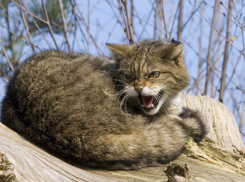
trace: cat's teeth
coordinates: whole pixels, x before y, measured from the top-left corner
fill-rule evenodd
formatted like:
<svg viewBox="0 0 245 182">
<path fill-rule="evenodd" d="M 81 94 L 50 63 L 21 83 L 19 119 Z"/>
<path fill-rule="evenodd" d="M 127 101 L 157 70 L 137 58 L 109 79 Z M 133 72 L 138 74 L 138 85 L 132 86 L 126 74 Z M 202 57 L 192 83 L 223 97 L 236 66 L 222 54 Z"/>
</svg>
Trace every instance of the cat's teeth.
<svg viewBox="0 0 245 182">
<path fill-rule="evenodd" d="M 152 105 L 149 107 L 147 108 L 153 108 L 154 106 L 154 104 L 150 104 Z M 143 104 L 142 107 L 146 108 Z"/>
</svg>

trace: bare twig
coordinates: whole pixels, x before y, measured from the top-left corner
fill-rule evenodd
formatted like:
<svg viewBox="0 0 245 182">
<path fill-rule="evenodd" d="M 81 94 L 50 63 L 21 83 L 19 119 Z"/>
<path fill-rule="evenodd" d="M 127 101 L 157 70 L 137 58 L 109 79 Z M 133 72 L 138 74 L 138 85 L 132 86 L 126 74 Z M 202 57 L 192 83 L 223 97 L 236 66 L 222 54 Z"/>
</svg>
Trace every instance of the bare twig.
<svg viewBox="0 0 245 182">
<path fill-rule="evenodd" d="M 170 39 L 172 36 L 171 37 L 173 30 L 173 29 L 177 15 L 178 10 L 179 6 L 179 4 L 178 2 L 177 9 L 174 14 L 174 17 L 172 25 L 170 32 Z"/>
<path fill-rule="evenodd" d="M 125 0 L 124 3 L 124 4 L 126 15 L 125 14 L 123 10 L 122 4 L 121 0 L 118 0 L 121 12 L 122 12 L 122 16 L 124 20 L 125 26 L 124 32 L 125 32 L 130 44 L 136 43 L 135 42 L 133 35 L 133 31 L 131 22 L 129 12 L 128 4 L 128 0 Z M 126 20 L 127 17 L 127 22 Z"/>
<path fill-rule="evenodd" d="M 30 17 L 37 28 L 46 42 L 48 45 L 50 49 L 51 47 L 43 32 L 35 20 L 35 18 L 30 14 L 29 13 Z M 22 4 L 25 9 L 26 9 L 25 5 L 23 4 Z M 34 46 L 36 45 L 34 44 L 31 45 L 36 47 L 38 46 Z M 20 8 L 20 9 L 24 11 L 24 10 Z"/>
<path fill-rule="evenodd" d="M 90 53 L 90 0 L 88 0 L 88 15 L 87 19 L 88 17 L 87 22 L 88 20 L 87 26 L 88 34 L 87 41 L 88 53 Z"/>
<path fill-rule="evenodd" d="M 16 29 L 17 29 L 21 36 L 19 37 L 22 37 L 29 43 L 38 48 L 40 48 L 36 45 L 35 45 L 31 42 L 30 41 L 25 35 L 24 36 L 22 32 L 19 28 L 17 24 L 16 26 L 16 24 L 13 19 L 14 18 L 10 18 L 12 17 L 7 14 L 9 13 L 6 13 L 7 11 L 2 5 L 0 2 L 0 6 L 5 12 L 8 17 L 13 23 Z M 11 48 L 10 46 L 11 50 L 14 50 Z"/>
<path fill-rule="evenodd" d="M 231 17 L 231 21 L 236 24 L 236 25 L 240 27 L 244 27 L 245 29 L 245 26 L 237 17 L 232 14 L 231 15 L 234 19 L 234 21 Z M 204 1 L 202 2 L 206 4 L 204 5 L 210 6 L 208 7 L 214 8 L 217 12 L 221 14 L 225 17 L 228 18 L 226 15 L 226 14 L 223 13 L 223 11 L 216 8 L 207 3 L 207 1 Z M 219 3 L 221 5 L 228 11 L 229 11 L 227 7 L 225 6 L 224 5 L 222 1 L 220 0 Z"/>
<path fill-rule="evenodd" d="M 237 69 L 237 67 L 239 63 L 239 61 L 242 55 L 240 53 L 240 55 L 234 66 L 233 70 L 230 77 L 229 76 L 228 81 L 225 86 L 225 91 L 229 85 L 232 81 Z"/>
<path fill-rule="evenodd" d="M 239 128 L 239 132 L 243 135 L 241 136 L 245 137 L 245 135 Z"/>
<path fill-rule="evenodd" d="M 38 29 L 42 36 L 48 45 L 50 49 L 51 47 L 51 46 L 47 39 L 46 38 L 44 34 L 37 23 L 36 22 L 34 18 L 32 18 L 34 17 L 30 15 L 31 18 L 33 22 Z"/>
<path fill-rule="evenodd" d="M 135 11 L 134 4 L 134 0 L 131 0 L 131 16 L 130 16 L 132 31 L 133 35 L 135 35 L 134 26 L 134 9 Z"/>
<path fill-rule="evenodd" d="M 44 23 L 47 24 L 48 22 L 39 17 L 32 13 L 22 6 L 13 0 L 10 1 L 13 2 L 15 4 L 21 9 L 31 15 L 39 20 Z"/>
<path fill-rule="evenodd" d="M 222 38 L 220 34 L 215 35 L 216 39 L 214 43 L 214 45 L 219 45 L 217 46 L 216 46 L 218 50 L 213 52 L 215 52 L 214 56 L 215 54 L 215 60 L 214 58 L 213 63 L 212 67 L 213 67 L 211 74 L 211 84 L 214 85 L 215 85 L 215 80 L 216 82 L 215 76 L 217 73 L 216 69 L 217 71 L 218 62 L 222 56 L 223 55 L 222 46 L 221 47 L 222 43 Z M 222 33 L 223 27 L 222 18 L 222 14 L 218 14 L 218 21 L 217 19 L 219 31 L 221 31 Z M 215 98 L 216 94 L 217 93 L 215 89 L 216 89 L 213 85 L 211 88 L 211 97 L 214 98 Z M 221 8 L 220 3 L 217 8 L 218 8 L 219 11 Z"/>
<path fill-rule="evenodd" d="M 157 33 L 158 19 L 158 4 L 159 4 L 158 0 L 156 0 L 155 14 L 154 21 L 154 39 L 158 38 L 157 37 Z"/>
<path fill-rule="evenodd" d="M 240 131 L 242 134 L 243 136 L 244 137 L 245 137 L 244 132 L 243 134 L 242 131 L 241 131 L 245 124 L 245 120 L 244 116 L 245 112 L 245 102 L 244 104 L 245 100 L 245 96 L 244 99 L 243 106 L 240 108 L 242 108 L 241 113 L 239 119 L 239 127 Z M 245 93 L 245 92 L 243 93 L 244 95 Z"/>
<path fill-rule="evenodd" d="M 50 24 L 50 22 L 47 11 L 44 0 L 42 0 L 42 4 L 45 14 L 47 23 L 46 23 L 48 27 L 50 34 L 54 42 L 57 49 L 57 50 L 61 50 L 60 49 L 57 43 L 53 33 L 52 28 Z"/>
<path fill-rule="evenodd" d="M 85 40 L 85 41 L 82 41 L 82 42 L 84 45 L 85 48 L 87 46 L 85 46 L 86 37 L 82 28 L 80 24 L 80 16 L 79 18 L 76 12 L 76 3 L 71 0 L 69 0 L 70 3 L 72 7 L 72 12 L 71 10 L 73 17 L 74 15 L 75 21 L 75 26 L 74 24 L 75 30 L 75 32 L 73 32 L 75 38 L 80 50 L 82 50 L 82 48 L 80 46 L 79 42 L 80 42 L 77 38 L 76 33 L 76 31 L 79 27 L 82 36 Z"/>
<path fill-rule="evenodd" d="M 124 3 L 126 13 L 128 25 L 127 23 L 128 26 L 129 38 L 130 45 L 131 44 L 135 43 L 133 32 L 132 24 L 131 21 L 129 13 L 128 2 L 128 0 L 125 0 Z"/>
<path fill-rule="evenodd" d="M 200 6 L 204 3 L 202 1 L 197 7 L 193 6 L 193 9 L 191 14 L 185 22 L 184 24 L 183 22 L 182 29 L 183 29 L 187 26 L 190 20 L 193 19 L 193 15 L 194 16 L 196 12 L 199 12 L 197 10 L 201 9 L 199 8 L 204 6 Z M 202 10 L 201 11 L 202 13 Z"/>
<path fill-rule="evenodd" d="M 225 48 L 225 52 L 223 64 L 222 71 L 221 82 L 219 98 L 219 101 L 222 102 L 225 89 L 225 82 L 226 74 L 226 70 L 229 54 L 228 55 L 229 49 L 229 43 L 230 42 L 226 41 Z M 226 39 L 229 40 L 230 40 L 231 23 L 230 19 L 231 19 L 232 2 L 232 0 L 229 0 L 229 5 L 228 10 L 229 8 L 228 16 L 229 18 L 227 20 L 227 26 Z"/>
<path fill-rule="evenodd" d="M 229 6 L 228 8 L 224 6 L 223 2 L 221 0 L 220 3 L 231 15 L 231 16 L 227 18 L 230 19 L 232 22 L 231 17 L 233 17 L 236 21 L 236 23 L 238 23 L 240 27 L 245 27 L 245 26 L 241 21 L 240 23 L 239 19 L 236 19 L 238 18 L 231 13 L 233 12 L 229 10 Z"/>
<path fill-rule="evenodd" d="M 165 29 L 166 40 L 169 40 L 168 27 L 168 25 L 166 21 L 165 15 L 164 11 L 165 13 L 164 8 L 164 0 L 162 0 L 161 3 L 161 12 L 164 23 Z"/>
<path fill-rule="evenodd" d="M 164 19 L 163 21 L 163 16 L 161 12 L 161 5 L 160 3 L 158 9 L 160 10 L 157 10 L 161 13 L 159 13 L 160 15 L 160 19 L 159 24 L 160 22 L 159 28 L 160 26 L 159 31 L 159 40 L 162 40 L 163 38 L 162 39 L 163 35 L 162 37 L 163 33 L 162 35 L 163 29 L 163 23 Z"/>
<path fill-rule="evenodd" d="M 198 68 L 197 80 L 196 84 L 196 88 L 198 88 L 198 84 L 201 79 L 200 79 L 202 68 L 203 61 L 202 56 L 202 48 L 203 32 L 203 20 L 200 16 L 200 29 L 199 44 L 199 48 L 198 55 L 199 59 Z M 202 6 L 201 10 L 203 13 L 204 8 Z M 197 92 L 196 94 L 198 94 Z"/>
<path fill-rule="evenodd" d="M 243 42 L 242 40 L 243 44 L 243 51 L 245 54 L 245 44 L 244 31 L 244 27 L 241 28 L 242 34 L 242 38 Z M 243 23 L 245 24 L 245 16 L 244 19 Z"/>
<path fill-rule="evenodd" d="M 87 31 L 88 28 L 88 25 L 87 25 L 85 20 L 82 16 L 81 18 L 74 10 L 74 14 L 76 15 L 77 20 L 81 20 Z M 104 55 L 102 50 L 100 48 L 96 42 L 96 41 L 90 33 L 90 37 L 97 49 L 98 50 L 99 50 L 102 55 Z M 77 21 L 79 22 L 80 29 L 82 33 L 84 36 L 85 39 L 86 37 L 81 27 L 80 22 L 81 21 Z M 83 14 L 82 13 L 78 6 L 76 6 L 76 10 L 78 10 L 79 14 Z"/>
<path fill-rule="evenodd" d="M 212 25 L 204 15 L 200 13 L 201 12 L 197 10 L 200 14 L 205 20 L 207 22 L 211 25 L 213 29 L 223 37 L 226 41 L 230 41 L 231 40 L 227 40 L 225 36 L 223 35 L 222 34 L 220 31 L 215 28 L 216 27 Z M 243 55 L 245 58 L 245 52 L 242 51 L 234 45 L 230 43 L 230 45 Z M 187 1 L 193 6 L 192 2 L 189 0 Z"/>
<path fill-rule="evenodd" d="M 123 9 L 121 0 L 118 0 L 119 4 L 119 8 L 121 13 L 121 17 L 122 17 L 124 24 L 124 28 L 123 26 L 124 29 L 124 33 L 125 31 L 126 36 L 128 39 L 129 41 L 129 36 L 127 28 L 127 24 L 126 17 L 125 13 Z"/>
<path fill-rule="evenodd" d="M 2 80 L 6 83 L 7 80 L 9 80 L 9 78 L 4 72 L 2 68 L 0 66 L 0 70 L 1 74 L 0 77 L 6 78 Z M 5 79 L 6 79 L 6 80 L 5 81 Z"/>
<path fill-rule="evenodd" d="M 140 34 L 139 35 L 138 40 L 140 40 L 144 32 L 146 32 L 150 38 L 151 36 L 147 30 L 146 26 L 148 25 L 153 26 L 155 26 L 151 24 L 150 25 L 149 20 L 154 9 L 152 8 L 146 20 L 142 19 L 141 17 L 136 14 L 135 17 L 137 17 L 140 21 L 141 26 L 142 24 L 142 30 Z M 141 23 L 144 22 L 144 25 Z"/>
<path fill-rule="evenodd" d="M 211 70 L 210 66 L 211 62 L 212 44 L 213 46 L 213 29 L 214 31 L 213 27 L 215 26 L 216 18 L 216 10 L 214 9 L 213 17 L 212 22 L 212 26 L 210 32 L 208 53 L 207 61 L 206 74 L 206 78 L 204 91 L 204 95 L 207 95 L 208 90 L 209 86 L 209 82 Z M 215 1 L 215 7 L 219 6 L 218 5 L 218 1 Z"/>
<path fill-rule="evenodd" d="M 68 48 L 69 51 L 71 51 L 71 49 L 68 36 L 67 33 L 67 29 L 65 21 L 64 10 L 63 4 L 61 0 L 58 0 L 60 11 L 62 19 L 63 26 L 64 34 Z"/>
<path fill-rule="evenodd" d="M 2 40 L 2 38 L 0 38 L 0 43 L 4 54 L 9 66 L 12 72 L 13 70 L 14 72 L 14 68 L 12 64 L 9 59 L 4 46 Z"/>
<path fill-rule="evenodd" d="M 179 11 L 178 26 L 178 38 L 177 39 L 180 43 L 182 35 L 182 29 L 183 31 L 182 27 L 183 29 L 182 23 L 183 9 L 183 0 L 179 0 Z"/>
<path fill-rule="evenodd" d="M 9 47 L 12 51 L 13 49 L 12 34 L 13 36 L 13 34 L 10 28 L 9 15 L 8 11 L 8 7 L 6 7 L 6 9 L 5 14 L 6 14 L 5 18 L 7 26 L 8 34 L 8 41 Z M 13 50 L 12 52 L 12 58 L 14 54 L 13 55 Z"/>
<path fill-rule="evenodd" d="M 23 13 L 22 9 L 20 9 L 21 16 L 24 23 L 25 27 L 29 40 L 30 40 L 32 49 L 34 54 L 36 53 L 35 48 L 33 43 L 31 34 L 30 33 L 28 23 L 27 24 L 26 19 Z"/>
</svg>

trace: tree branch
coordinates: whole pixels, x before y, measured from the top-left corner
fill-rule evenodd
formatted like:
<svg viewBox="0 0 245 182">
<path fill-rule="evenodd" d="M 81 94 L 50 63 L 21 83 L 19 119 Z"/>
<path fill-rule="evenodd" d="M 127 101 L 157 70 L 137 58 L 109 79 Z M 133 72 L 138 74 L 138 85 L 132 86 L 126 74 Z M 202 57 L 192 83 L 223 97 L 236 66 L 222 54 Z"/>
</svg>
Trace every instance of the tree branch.
<svg viewBox="0 0 245 182">
<path fill-rule="evenodd" d="M 165 36 L 167 41 L 168 40 L 169 40 L 168 28 L 168 24 L 167 24 L 164 12 L 164 0 L 162 0 L 161 3 L 161 9 L 162 11 L 161 12 L 164 24 L 165 28 L 165 32 L 166 36 Z"/>
<path fill-rule="evenodd" d="M 65 21 L 64 10 L 63 4 L 61 0 L 58 0 L 60 11 L 62 19 L 63 26 L 64 34 L 68 48 L 68 49 L 71 53 L 71 49 L 68 36 L 67 33 L 67 29 Z"/>
<path fill-rule="evenodd" d="M 125 27 L 124 32 L 125 32 L 130 44 L 131 44 L 135 43 L 134 36 L 133 38 L 133 33 L 132 24 L 130 18 L 128 4 L 128 0 L 125 0 L 124 3 L 124 4 L 126 15 L 125 14 L 123 10 L 122 4 L 121 0 L 118 0 L 121 12 L 122 12 L 125 25 Z M 127 21 L 126 19 L 127 17 Z"/>
<path fill-rule="evenodd" d="M 29 39 L 30 40 L 32 49 L 34 54 L 36 53 L 33 41 L 32 42 L 32 37 L 30 33 L 28 23 L 27 24 L 26 19 L 21 8 L 20 7 L 20 12 L 22 19 L 24 23 L 25 28 Z"/>
<path fill-rule="evenodd" d="M 179 0 L 179 11 L 178 26 L 178 36 L 177 41 L 180 42 L 181 42 L 182 32 L 183 27 L 182 24 L 183 9 L 183 0 Z"/>
<path fill-rule="evenodd" d="M 42 0 L 42 5 L 45 13 L 46 19 L 46 23 L 48 27 L 50 34 L 56 46 L 57 50 L 61 50 L 60 49 L 57 43 L 55 38 L 51 27 L 50 22 L 47 11 L 44 0 Z"/>
<path fill-rule="evenodd" d="M 206 78 L 204 91 L 204 95 L 207 95 L 209 84 L 210 75 L 211 71 L 210 65 L 211 61 L 211 57 L 212 49 L 213 41 L 212 43 L 213 37 L 213 29 L 214 31 L 213 27 L 215 26 L 216 18 L 216 9 L 218 5 L 218 1 L 215 1 L 215 8 L 213 13 L 212 26 L 210 32 L 209 46 L 208 53 L 207 61 L 206 74 Z"/>
<path fill-rule="evenodd" d="M 226 72 L 227 64 L 229 56 L 229 41 L 226 40 L 230 40 L 231 24 L 231 19 L 230 21 L 231 17 L 232 5 L 232 0 L 229 0 L 228 14 L 227 25 L 226 39 L 225 48 L 224 58 L 222 70 L 221 82 L 219 96 L 219 101 L 222 102 L 223 102 L 223 97 L 225 89 L 225 84 Z"/>
<path fill-rule="evenodd" d="M 12 71 L 14 71 L 14 68 L 12 64 L 9 59 L 7 54 L 3 43 L 1 37 L 0 39 L 0 43 L 2 47 L 2 49 L 6 59 L 11 70 Z"/>
</svg>

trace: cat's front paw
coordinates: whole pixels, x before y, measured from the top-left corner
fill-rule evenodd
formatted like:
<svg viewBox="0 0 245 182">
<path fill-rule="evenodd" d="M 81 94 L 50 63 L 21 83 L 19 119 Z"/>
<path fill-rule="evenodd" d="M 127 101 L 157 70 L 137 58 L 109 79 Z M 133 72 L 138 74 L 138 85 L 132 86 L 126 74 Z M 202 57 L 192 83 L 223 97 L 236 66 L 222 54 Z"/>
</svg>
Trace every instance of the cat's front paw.
<svg viewBox="0 0 245 182">
<path fill-rule="evenodd" d="M 187 108 L 183 108 L 183 109 L 179 117 L 183 119 L 183 123 L 187 128 L 190 132 L 190 136 L 193 138 L 196 143 L 200 142 L 206 135 L 208 132 L 208 128 L 207 124 L 204 119 L 204 117 L 199 111 L 195 111 Z"/>
</svg>

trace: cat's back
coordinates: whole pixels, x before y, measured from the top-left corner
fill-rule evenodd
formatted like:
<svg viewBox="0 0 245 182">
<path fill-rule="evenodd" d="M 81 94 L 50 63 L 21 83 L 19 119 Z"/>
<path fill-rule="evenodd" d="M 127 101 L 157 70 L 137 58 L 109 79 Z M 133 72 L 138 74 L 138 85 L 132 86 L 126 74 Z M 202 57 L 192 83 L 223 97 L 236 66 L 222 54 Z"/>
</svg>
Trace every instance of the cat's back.
<svg viewBox="0 0 245 182">
<path fill-rule="evenodd" d="M 15 74 L 13 80 L 17 83 L 16 79 L 20 81 L 19 86 L 27 86 L 24 84 L 38 84 L 37 89 L 41 87 L 47 87 L 54 86 L 52 87 L 63 85 L 67 82 L 68 83 L 75 82 L 82 79 L 84 81 L 90 81 L 91 73 L 95 76 L 103 76 L 107 77 L 108 75 L 98 68 L 104 62 L 103 58 L 99 57 L 94 57 L 90 55 L 63 52 L 52 50 L 49 51 L 46 51 L 39 54 L 33 56 L 23 63 L 19 69 Z"/>
<path fill-rule="evenodd" d="M 71 53 L 67 53 L 56 51 L 48 51 L 35 55 L 22 64 L 20 68 L 16 73 L 8 85 L 6 95 L 2 103 L 2 122 L 19 132 L 24 133 L 30 136 L 37 137 L 34 131 L 46 133 L 52 133 L 48 130 L 57 130 L 58 133 L 67 129 L 73 132 L 83 130 L 85 136 L 87 132 L 105 132 L 111 129 L 120 130 L 120 120 L 124 120 L 125 115 L 118 106 L 119 104 L 113 82 L 109 74 L 99 67 L 104 65 L 102 58 L 79 54 Z M 103 123 L 103 127 L 95 129 L 92 125 L 99 125 Z M 115 118 L 118 118 L 114 124 Z M 106 126 L 109 121 L 111 123 Z"/>
<path fill-rule="evenodd" d="M 41 101 L 44 101 L 45 96 L 46 98 L 45 102 L 55 103 L 55 98 L 64 99 L 67 103 L 74 102 L 70 100 L 69 95 L 75 98 L 77 93 L 77 99 L 80 100 L 86 99 L 85 96 L 87 97 L 92 95 L 96 99 L 101 93 L 96 91 L 102 91 L 104 87 L 111 92 L 114 92 L 114 87 L 108 73 L 102 70 L 98 69 L 98 62 L 104 61 L 92 56 L 73 53 L 69 53 L 51 50 L 53 51 L 48 51 L 35 55 L 22 64 L 20 68 L 15 73 L 14 77 L 11 79 L 7 89 L 7 95 L 11 95 L 11 97 L 16 97 L 15 100 L 19 101 L 19 104 L 20 110 L 29 107 L 34 107 L 36 102 L 36 107 L 42 104 Z M 32 105 L 25 105 L 30 101 Z M 79 93 L 83 93 L 84 97 L 80 96 Z M 64 104 L 59 100 L 60 105 Z M 108 97 L 108 99 L 112 98 L 113 97 Z"/>
</svg>

